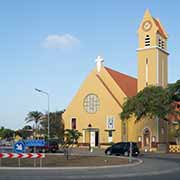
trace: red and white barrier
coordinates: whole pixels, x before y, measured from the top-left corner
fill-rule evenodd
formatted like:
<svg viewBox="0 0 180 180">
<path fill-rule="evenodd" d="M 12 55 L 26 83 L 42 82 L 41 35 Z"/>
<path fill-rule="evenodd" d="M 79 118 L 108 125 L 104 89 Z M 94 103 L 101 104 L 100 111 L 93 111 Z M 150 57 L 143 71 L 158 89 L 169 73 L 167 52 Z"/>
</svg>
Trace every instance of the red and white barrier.
<svg viewBox="0 0 180 180">
<path fill-rule="evenodd" d="M 41 153 L 0 153 L 0 158 L 44 158 L 45 156 L 45 154 Z"/>
</svg>

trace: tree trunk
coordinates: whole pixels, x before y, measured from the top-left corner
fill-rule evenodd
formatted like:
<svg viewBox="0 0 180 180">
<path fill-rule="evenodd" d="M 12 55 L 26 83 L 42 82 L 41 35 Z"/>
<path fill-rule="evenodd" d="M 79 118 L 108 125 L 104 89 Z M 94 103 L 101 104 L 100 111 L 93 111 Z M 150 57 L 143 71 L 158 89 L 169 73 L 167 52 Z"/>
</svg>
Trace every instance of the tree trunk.
<svg viewBox="0 0 180 180">
<path fill-rule="evenodd" d="M 179 145 L 180 145 L 180 137 L 176 137 L 176 144 Z"/>
</svg>

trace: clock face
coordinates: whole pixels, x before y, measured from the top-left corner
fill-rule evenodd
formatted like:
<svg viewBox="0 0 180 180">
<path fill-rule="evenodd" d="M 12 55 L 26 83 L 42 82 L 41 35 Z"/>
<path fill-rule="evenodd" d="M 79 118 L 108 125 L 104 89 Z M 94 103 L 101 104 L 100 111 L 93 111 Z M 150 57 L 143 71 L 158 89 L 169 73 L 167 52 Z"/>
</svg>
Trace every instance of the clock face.
<svg viewBox="0 0 180 180">
<path fill-rule="evenodd" d="M 151 29 L 152 25 L 151 21 L 146 21 L 142 24 L 144 25 L 142 26 L 144 31 L 149 31 Z"/>
</svg>

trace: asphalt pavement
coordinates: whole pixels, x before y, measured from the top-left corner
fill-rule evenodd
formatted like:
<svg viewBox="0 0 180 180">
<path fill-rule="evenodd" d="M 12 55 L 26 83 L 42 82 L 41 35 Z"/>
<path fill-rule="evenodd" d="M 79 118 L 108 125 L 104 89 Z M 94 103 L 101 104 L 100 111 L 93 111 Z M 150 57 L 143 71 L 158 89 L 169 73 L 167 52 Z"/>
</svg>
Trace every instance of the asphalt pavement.
<svg viewBox="0 0 180 180">
<path fill-rule="evenodd" d="M 16 169 L 12 170 L 4 169 L 0 169 L 0 180 L 56 180 L 60 180 L 73 179 L 82 180 L 80 179 L 86 180 L 91 179 L 95 180 L 102 179 L 117 180 L 115 179 L 132 180 L 145 180 L 143 179 L 150 180 L 170 180 L 168 179 L 175 180 L 180 180 L 180 154 L 145 154 L 140 157 L 144 162 L 136 166 L 105 168 L 89 168 L 83 169 L 85 168 L 76 169 L 72 168 L 66 169 L 28 169 L 30 170 L 24 169 Z M 95 153 L 93 154 L 100 154 L 100 152 Z"/>
</svg>

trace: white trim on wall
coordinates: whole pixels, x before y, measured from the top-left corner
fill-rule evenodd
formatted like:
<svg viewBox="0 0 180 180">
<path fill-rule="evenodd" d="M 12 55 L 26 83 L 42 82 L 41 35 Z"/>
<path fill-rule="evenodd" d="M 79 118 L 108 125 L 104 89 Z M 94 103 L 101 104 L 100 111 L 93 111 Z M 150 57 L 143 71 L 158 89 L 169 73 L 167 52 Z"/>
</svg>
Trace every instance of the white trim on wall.
<svg viewBox="0 0 180 180">
<path fill-rule="evenodd" d="M 157 48 L 157 54 L 156 61 L 157 65 L 156 74 L 157 72 L 156 77 L 156 84 L 159 85 L 159 52 Z"/>
<path fill-rule="evenodd" d="M 148 82 L 148 61 L 147 63 L 148 58 L 146 58 L 145 65 L 146 77 L 146 85 Z"/>
<path fill-rule="evenodd" d="M 150 49 L 154 49 L 155 48 L 160 50 L 169 55 L 168 51 L 166 51 L 166 50 L 161 48 L 157 46 L 152 46 L 150 47 L 140 48 L 136 49 L 136 51 L 140 51 Z"/>
</svg>

